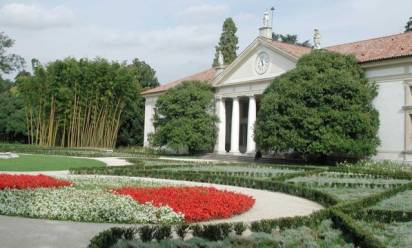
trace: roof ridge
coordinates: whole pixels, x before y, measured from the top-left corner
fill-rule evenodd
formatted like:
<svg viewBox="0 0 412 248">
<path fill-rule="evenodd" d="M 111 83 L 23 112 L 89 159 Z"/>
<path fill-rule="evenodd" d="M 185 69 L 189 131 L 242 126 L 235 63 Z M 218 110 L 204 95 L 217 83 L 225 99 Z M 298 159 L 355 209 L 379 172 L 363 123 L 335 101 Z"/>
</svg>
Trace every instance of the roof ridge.
<svg viewBox="0 0 412 248">
<path fill-rule="evenodd" d="M 159 92 L 166 90 L 170 87 L 172 87 L 181 83 L 182 82 L 191 80 L 208 81 L 211 79 L 197 79 L 195 78 L 200 77 L 204 74 L 208 74 L 212 73 L 210 71 L 216 69 L 213 67 L 208 68 L 210 69 L 206 69 L 199 72 L 194 73 L 185 77 L 172 81 L 167 82 L 159 85 L 159 86 L 145 90 L 142 92 L 141 93 L 142 95 L 154 93 Z"/>
<path fill-rule="evenodd" d="M 196 76 L 209 71 L 210 70 L 215 68 L 213 67 L 209 67 L 211 68 L 207 69 L 191 74 L 182 78 L 176 80 L 170 81 L 164 84 L 163 85 L 176 82 L 177 81 L 183 81 L 188 78 Z"/>
<path fill-rule="evenodd" d="M 405 34 L 409 34 L 406 32 L 401 33 L 394 34 L 383 36 L 377 37 L 366 39 L 345 43 L 329 46 L 322 48 L 325 49 L 340 46 L 354 44 L 363 42 L 376 40 L 385 38 L 389 38 L 395 36 L 403 35 Z"/>
</svg>

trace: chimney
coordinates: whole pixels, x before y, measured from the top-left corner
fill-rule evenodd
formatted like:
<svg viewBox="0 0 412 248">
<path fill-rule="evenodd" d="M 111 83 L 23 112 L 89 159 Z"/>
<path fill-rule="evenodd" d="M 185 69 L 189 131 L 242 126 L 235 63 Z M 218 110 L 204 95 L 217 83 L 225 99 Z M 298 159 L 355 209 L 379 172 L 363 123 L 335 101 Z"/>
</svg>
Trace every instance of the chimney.
<svg viewBox="0 0 412 248">
<path fill-rule="evenodd" d="M 314 49 L 321 49 L 321 38 L 320 33 L 318 29 L 314 29 L 313 44 L 314 42 Z"/>
<path fill-rule="evenodd" d="M 265 11 L 264 13 L 263 20 L 263 25 L 260 29 L 259 27 L 259 36 L 264 38 L 271 39 L 272 39 L 272 32 L 273 20 L 273 16 L 274 8 L 273 7 L 269 10 L 271 10 L 271 14 L 270 16 L 269 11 Z"/>
</svg>

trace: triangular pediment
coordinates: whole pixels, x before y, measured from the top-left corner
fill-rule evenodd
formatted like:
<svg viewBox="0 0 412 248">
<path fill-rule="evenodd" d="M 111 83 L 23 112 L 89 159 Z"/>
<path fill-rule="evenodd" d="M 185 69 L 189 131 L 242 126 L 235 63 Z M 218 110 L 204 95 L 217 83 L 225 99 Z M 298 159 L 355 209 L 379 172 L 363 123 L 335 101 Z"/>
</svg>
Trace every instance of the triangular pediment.
<svg viewBox="0 0 412 248">
<path fill-rule="evenodd" d="M 227 85 L 246 83 L 257 81 L 270 80 L 294 68 L 298 59 L 294 56 L 280 49 L 273 46 L 267 41 L 265 39 L 257 38 L 218 76 L 214 79 L 213 85 L 217 87 Z M 258 58 L 262 53 L 266 54 L 269 59 L 269 65 L 264 73 L 258 71 L 257 68 Z"/>
</svg>

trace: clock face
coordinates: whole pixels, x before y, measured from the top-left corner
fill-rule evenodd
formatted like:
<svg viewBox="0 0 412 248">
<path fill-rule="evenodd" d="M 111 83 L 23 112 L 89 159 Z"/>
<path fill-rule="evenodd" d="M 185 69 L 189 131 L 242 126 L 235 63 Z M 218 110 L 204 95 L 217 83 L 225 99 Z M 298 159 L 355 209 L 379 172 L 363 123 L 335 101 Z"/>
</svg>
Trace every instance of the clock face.
<svg viewBox="0 0 412 248">
<path fill-rule="evenodd" d="M 258 56 L 256 60 L 256 62 L 255 69 L 258 74 L 263 74 L 267 71 L 269 67 L 270 61 L 269 55 L 265 52 L 261 52 Z"/>
</svg>

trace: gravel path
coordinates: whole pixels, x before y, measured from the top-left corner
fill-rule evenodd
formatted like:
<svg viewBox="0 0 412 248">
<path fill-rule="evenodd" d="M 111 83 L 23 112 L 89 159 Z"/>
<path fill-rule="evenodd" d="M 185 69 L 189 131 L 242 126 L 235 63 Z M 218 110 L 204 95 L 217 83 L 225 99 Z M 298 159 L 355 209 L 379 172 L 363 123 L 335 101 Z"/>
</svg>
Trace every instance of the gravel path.
<svg viewBox="0 0 412 248">
<path fill-rule="evenodd" d="M 0 246 L 9 248 L 20 247 L 45 248 L 52 247 L 86 247 L 90 239 L 99 232 L 113 226 L 120 226 L 122 225 L 108 224 L 82 223 L 63 221 L 55 221 L 4 216 L 0 216 L 0 238 L 1 242 Z M 162 182 L 166 184 L 173 184 L 193 186 L 195 185 L 206 186 L 212 186 L 220 189 L 238 192 L 249 195 L 255 198 L 256 202 L 252 209 L 245 213 L 228 219 L 211 221 L 206 223 L 234 222 L 239 221 L 250 222 L 255 220 L 308 215 L 315 211 L 322 209 L 322 206 L 314 202 L 298 197 L 277 192 L 273 192 L 232 186 L 193 182 L 163 179 L 141 178 L 136 178 L 143 181 Z M 40 172 L 43 174 L 64 177 L 68 176 L 67 173 L 45 172 Z M 29 174 L 36 174 L 36 172 L 32 172 Z"/>
<path fill-rule="evenodd" d="M 132 163 L 128 162 L 126 159 L 117 157 L 98 157 L 96 158 L 89 158 L 92 159 L 97 160 L 102 162 L 104 163 L 108 166 L 119 166 L 132 165 Z"/>
</svg>

